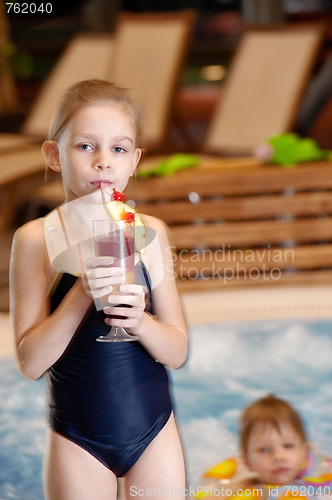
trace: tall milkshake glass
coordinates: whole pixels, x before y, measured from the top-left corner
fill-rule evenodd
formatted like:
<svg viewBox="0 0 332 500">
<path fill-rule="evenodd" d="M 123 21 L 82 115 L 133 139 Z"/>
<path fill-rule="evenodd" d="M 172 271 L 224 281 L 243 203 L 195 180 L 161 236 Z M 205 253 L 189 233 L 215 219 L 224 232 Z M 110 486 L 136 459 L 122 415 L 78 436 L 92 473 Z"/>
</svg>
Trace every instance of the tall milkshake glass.
<svg viewBox="0 0 332 500">
<path fill-rule="evenodd" d="M 95 252 L 96 256 L 111 256 L 115 260 L 109 267 L 121 267 L 123 271 L 123 278 L 121 284 L 135 282 L 135 220 L 127 219 L 129 220 L 97 220 L 93 221 Z M 98 337 L 96 340 L 102 342 L 120 342 L 137 340 L 138 338 L 132 335 L 128 334 L 124 328 L 113 325 L 107 335 Z M 113 294 L 121 294 L 120 289 L 120 284 L 113 285 L 112 293 L 106 295 L 94 300 L 98 310 L 111 305 L 109 298 Z"/>
</svg>

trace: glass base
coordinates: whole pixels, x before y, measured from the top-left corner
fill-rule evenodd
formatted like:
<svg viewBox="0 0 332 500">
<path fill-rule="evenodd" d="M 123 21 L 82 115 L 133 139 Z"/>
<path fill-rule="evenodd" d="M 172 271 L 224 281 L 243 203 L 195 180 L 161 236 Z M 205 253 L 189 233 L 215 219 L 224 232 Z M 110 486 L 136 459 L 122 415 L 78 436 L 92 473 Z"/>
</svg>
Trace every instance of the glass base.
<svg viewBox="0 0 332 500">
<path fill-rule="evenodd" d="M 133 341 L 137 341 L 138 337 L 129 334 L 121 327 L 112 327 L 110 331 L 107 335 L 103 336 L 99 336 L 96 340 L 96 341 L 101 342 L 120 342 Z"/>
</svg>

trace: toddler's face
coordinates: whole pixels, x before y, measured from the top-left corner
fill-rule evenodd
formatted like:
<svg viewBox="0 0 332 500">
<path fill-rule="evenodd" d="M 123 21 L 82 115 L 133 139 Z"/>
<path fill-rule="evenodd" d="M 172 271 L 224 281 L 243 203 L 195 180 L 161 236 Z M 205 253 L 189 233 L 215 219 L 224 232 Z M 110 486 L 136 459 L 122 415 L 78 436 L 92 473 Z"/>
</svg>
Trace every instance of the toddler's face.
<svg viewBox="0 0 332 500">
<path fill-rule="evenodd" d="M 307 449 L 307 444 L 303 442 L 301 438 L 289 424 L 281 425 L 279 430 L 272 426 L 258 423 L 253 428 L 249 438 L 246 460 L 251 470 L 257 472 L 260 482 L 273 485 L 282 485 L 292 483 L 297 477 L 306 457 Z"/>
</svg>

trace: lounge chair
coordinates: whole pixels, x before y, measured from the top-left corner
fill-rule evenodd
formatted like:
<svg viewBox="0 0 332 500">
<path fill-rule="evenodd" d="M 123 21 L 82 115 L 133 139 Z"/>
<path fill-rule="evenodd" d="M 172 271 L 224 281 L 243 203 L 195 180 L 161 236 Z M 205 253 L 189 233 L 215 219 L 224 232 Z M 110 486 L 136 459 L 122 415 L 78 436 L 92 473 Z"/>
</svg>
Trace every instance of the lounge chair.
<svg viewBox="0 0 332 500">
<path fill-rule="evenodd" d="M 76 81 L 91 78 L 100 78 L 115 82 L 123 86 L 131 88 L 143 105 L 147 124 L 144 130 L 144 141 L 148 147 L 159 147 L 166 139 L 174 97 L 188 45 L 190 33 L 196 16 L 192 10 L 170 14 L 120 14 L 114 36 L 106 35 L 97 36 L 87 35 L 79 35 L 72 40 L 54 68 L 24 125 L 20 135 L 11 134 L 0 137 L 0 150 L 2 154 L 0 161 L 0 188 L 2 188 L 2 209 L 0 226 L 5 227 L 9 225 L 14 212 L 17 199 L 18 187 L 26 178 L 43 173 L 44 164 L 40 151 L 40 142 L 45 139 L 52 114 L 56 104 L 64 89 Z M 28 138 L 38 139 L 38 146 L 32 144 Z M 35 204 L 38 196 L 34 192 Z M 27 160 L 28 151 L 30 161 Z"/>
<path fill-rule="evenodd" d="M 301 98 L 307 85 L 324 32 L 319 24 L 305 26 L 264 29 L 248 29 L 242 37 L 232 62 L 222 95 L 208 129 L 204 142 L 204 150 L 211 153 L 243 155 L 252 154 L 253 150 L 267 139 L 276 134 L 290 131 L 294 125 Z"/>
</svg>

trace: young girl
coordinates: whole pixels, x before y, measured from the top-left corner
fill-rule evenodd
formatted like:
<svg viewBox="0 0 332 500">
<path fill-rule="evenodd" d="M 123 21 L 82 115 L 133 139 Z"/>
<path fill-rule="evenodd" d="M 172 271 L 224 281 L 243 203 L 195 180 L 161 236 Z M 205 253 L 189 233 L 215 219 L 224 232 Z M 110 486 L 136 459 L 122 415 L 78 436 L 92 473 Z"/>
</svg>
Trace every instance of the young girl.
<svg viewBox="0 0 332 500">
<path fill-rule="evenodd" d="M 117 477 L 123 476 L 127 498 L 134 496 L 144 497 L 159 493 L 166 497 L 184 498 L 185 490 L 183 454 L 173 414 L 165 366 L 178 369 L 187 357 L 187 333 L 173 274 L 167 261 L 169 245 L 165 228 L 162 222 L 150 216 L 142 216 L 143 224 L 155 231 L 160 247 L 163 277 L 152 259 L 148 269 L 152 283 L 158 273 L 158 284 L 151 289 L 149 283 L 120 285 L 121 295 L 112 295 L 112 305 L 98 312 L 92 299 L 110 292 L 113 285 L 121 282 L 120 269 L 109 267 L 107 258 L 90 258 L 80 279 L 65 272 L 52 294 L 48 292 L 54 273 L 46 249 L 43 219 L 38 219 L 27 223 L 16 232 L 13 243 L 11 267 L 11 302 L 19 366 L 22 373 L 30 379 L 37 379 L 47 371 L 48 383 L 48 418 L 50 425 L 44 471 L 44 491 L 48 500 L 104 500 L 117 497 Z M 106 187 L 122 193 L 140 161 L 141 119 L 139 106 L 125 90 L 107 82 L 92 80 L 78 83 L 66 92 L 55 115 L 48 139 L 41 148 L 48 167 L 61 174 L 67 203 Z M 107 333 L 111 325 L 122 326 L 140 341 L 113 343 L 95 342 L 98 336 Z M 149 292 L 149 300 L 144 300 L 146 287 Z M 114 309 L 114 304 L 122 304 L 126 307 Z M 146 304 L 153 304 L 153 312 Z"/>
</svg>

